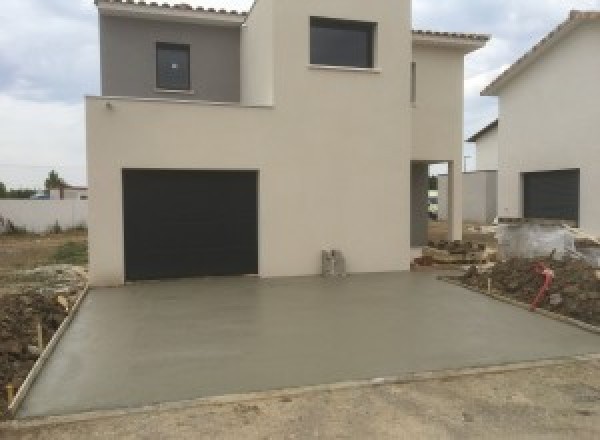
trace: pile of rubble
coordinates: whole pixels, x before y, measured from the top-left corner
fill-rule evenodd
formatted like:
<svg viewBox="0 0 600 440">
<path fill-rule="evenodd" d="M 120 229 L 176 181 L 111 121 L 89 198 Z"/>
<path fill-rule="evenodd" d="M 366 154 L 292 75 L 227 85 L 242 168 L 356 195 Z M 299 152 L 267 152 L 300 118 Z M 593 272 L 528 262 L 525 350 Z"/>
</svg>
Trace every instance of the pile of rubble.
<svg viewBox="0 0 600 440">
<path fill-rule="evenodd" d="M 488 290 L 488 280 L 491 280 L 491 286 L 495 292 L 525 303 L 531 304 L 543 284 L 544 280 L 542 276 L 534 271 L 535 264 L 541 262 L 554 271 L 554 279 L 540 307 L 593 325 L 600 326 L 600 271 L 587 263 L 579 260 L 567 258 L 561 261 L 549 257 L 532 259 L 522 258 L 513 258 L 497 264 L 491 268 L 486 270 L 477 269 L 474 265 L 464 276 L 460 277 L 460 281 L 466 285 L 484 290 Z"/>
<path fill-rule="evenodd" d="M 438 242 L 429 242 L 427 247 L 423 248 L 423 256 L 415 261 L 416 265 L 426 266 L 434 264 L 460 264 L 481 263 L 489 260 L 490 254 L 484 244 L 477 244 L 466 241 L 442 241 Z"/>
<path fill-rule="evenodd" d="M 11 295 L 0 296 L 0 387 L 0 419 L 8 416 L 7 408 L 8 404 L 7 386 L 11 384 L 16 392 L 25 379 L 40 354 L 39 330 L 41 329 L 43 347 L 48 343 L 67 315 L 65 305 L 60 303 L 56 295 L 51 296 L 34 293 L 33 294 Z"/>
</svg>

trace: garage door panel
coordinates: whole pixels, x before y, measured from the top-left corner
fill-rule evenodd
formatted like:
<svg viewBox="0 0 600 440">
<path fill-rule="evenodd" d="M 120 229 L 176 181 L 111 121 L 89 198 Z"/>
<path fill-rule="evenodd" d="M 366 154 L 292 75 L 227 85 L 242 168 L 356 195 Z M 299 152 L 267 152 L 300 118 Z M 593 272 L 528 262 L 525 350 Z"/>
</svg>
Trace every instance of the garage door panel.
<svg viewBox="0 0 600 440">
<path fill-rule="evenodd" d="M 258 274 L 258 173 L 251 171 L 203 171 L 123 170 L 126 276 L 128 280 L 153 279 L 217 275 Z"/>
<path fill-rule="evenodd" d="M 525 173 L 523 177 L 524 201 L 524 217 L 529 218 L 545 218 L 571 220 L 577 222 L 579 221 L 579 208 L 580 174 L 579 170 L 558 170 L 554 171 Z"/>
</svg>

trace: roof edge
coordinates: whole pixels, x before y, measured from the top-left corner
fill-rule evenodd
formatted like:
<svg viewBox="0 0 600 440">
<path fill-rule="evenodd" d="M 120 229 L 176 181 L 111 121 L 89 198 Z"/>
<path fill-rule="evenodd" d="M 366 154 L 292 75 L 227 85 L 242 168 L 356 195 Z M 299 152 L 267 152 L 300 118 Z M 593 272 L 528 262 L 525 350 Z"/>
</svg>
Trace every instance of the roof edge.
<svg viewBox="0 0 600 440">
<path fill-rule="evenodd" d="M 491 35 L 470 33 L 445 32 L 426 30 L 414 29 L 412 32 L 412 43 L 419 45 L 430 45 L 462 49 L 464 53 L 469 53 L 485 46 L 491 37 Z"/>
<path fill-rule="evenodd" d="M 182 3 L 174 4 L 151 1 L 147 2 L 143 0 L 93 0 L 100 14 L 107 15 L 169 20 L 185 22 L 210 22 L 235 25 L 242 24 L 246 18 L 247 13 L 242 11 L 199 7 L 194 7 L 188 4 Z"/>
<path fill-rule="evenodd" d="M 498 118 L 493 121 L 467 139 L 466 142 L 471 143 L 477 142 L 478 140 L 484 136 L 489 132 L 499 126 L 499 120 Z"/>
<path fill-rule="evenodd" d="M 497 96 L 498 92 L 512 79 L 521 73 L 527 67 L 533 63 L 540 56 L 552 47 L 571 31 L 581 24 L 588 21 L 600 19 L 600 11 L 591 11 L 571 10 L 567 19 L 562 22 L 519 58 L 493 81 L 481 91 L 481 96 Z"/>
</svg>

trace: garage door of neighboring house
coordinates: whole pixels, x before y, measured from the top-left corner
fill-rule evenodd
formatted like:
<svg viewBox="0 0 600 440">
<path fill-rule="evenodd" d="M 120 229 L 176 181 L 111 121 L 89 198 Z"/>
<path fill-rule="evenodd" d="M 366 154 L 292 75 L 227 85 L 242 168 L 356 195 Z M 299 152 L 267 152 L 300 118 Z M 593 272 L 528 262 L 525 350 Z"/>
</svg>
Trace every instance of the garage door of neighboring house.
<svg viewBox="0 0 600 440">
<path fill-rule="evenodd" d="M 557 171 L 539 172 L 525 173 L 523 177 L 524 193 L 524 218 L 543 218 L 572 220 L 579 223 L 580 193 L 580 170 L 559 170 Z"/>
<path fill-rule="evenodd" d="M 152 170 L 123 170 L 123 181 L 125 273 L 127 281 L 205 276 L 258 274 L 258 173 L 254 171 L 198 171 Z"/>
</svg>

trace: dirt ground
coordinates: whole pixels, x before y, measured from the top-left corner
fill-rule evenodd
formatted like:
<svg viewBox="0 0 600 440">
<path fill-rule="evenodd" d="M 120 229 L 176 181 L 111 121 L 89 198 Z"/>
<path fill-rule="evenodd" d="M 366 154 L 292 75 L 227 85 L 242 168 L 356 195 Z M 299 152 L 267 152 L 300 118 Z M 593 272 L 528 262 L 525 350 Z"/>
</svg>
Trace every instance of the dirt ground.
<svg viewBox="0 0 600 440">
<path fill-rule="evenodd" d="M 59 296 L 67 304 L 72 303 L 85 286 L 87 277 L 84 267 L 87 263 L 87 243 L 85 231 L 74 231 L 64 233 L 41 236 L 28 234 L 18 235 L 0 235 L 0 420 L 7 416 L 7 395 L 5 388 L 8 384 L 12 384 L 16 392 L 40 354 L 37 338 L 37 322 L 41 322 L 43 343 L 47 344 L 66 316 L 65 306 L 58 301 Z"/>
<path fill-rule="evenodd" d="M 467 223 L 465 223 L 463 227 L 463 241 L 471 242 L 475 244 L 485 244 L 485 245 L 493 248 L 497 248 L 497 241 L 493 234 L 488 234 L 477 231 L 477 229 L 482 225 Z M 448 239 L 448 226 L 447 222 L 441 221 L 429 221 L 428 235 L 429 241 L 437 242 Z"/>
<path fill-rule="evenodd" d="M 59 234 L 41 235 L 0 235 L 0 295 L 9 294 L 31 293 L 37 289 L 50 288 L 55 284 L 60 284 L 63 280 L 58 280 L 43 271 L 32 270 L 42 267 L 54 265 L 70 265 L 85 266 L 87 262 L 87 234 L 83 231 L 73 231 Z"/>
<path fill-rule="evenodd" d="M 490 281 L 493 292 L 529 305 L 537 296 L 544 282 L 544 277 L 533 270 L 536 265 L 542 263 L 548 268 L 552 270 L 553 278 L 543 299 L 539 302 L 538 307 L 600 327 L 600 271 L 579 260 L 567 259 L 560 261 L 548 257 L 534 259 L 514 258 L 504 262 L 500 262 L 488 270 L 480 270 L 474 267 L 455 279 L 468 287 L 475 287 L 481 290 L 487 290 Z"/>
<path fill-rule="evenodd" d="M 298 396 L 227 404 L 219 404 L 166 411 L 159 411 L 60 425 L 2 431 L 0 437 L 7 440 L 139 439 L 372 439 L 533 439 L 600 439 L 600 361 L 587 361 L 564 365 L 501 373 L 413 383 L 401 385 L 387 385 L 336 391 L 311 393 Z"/>
</svg>

